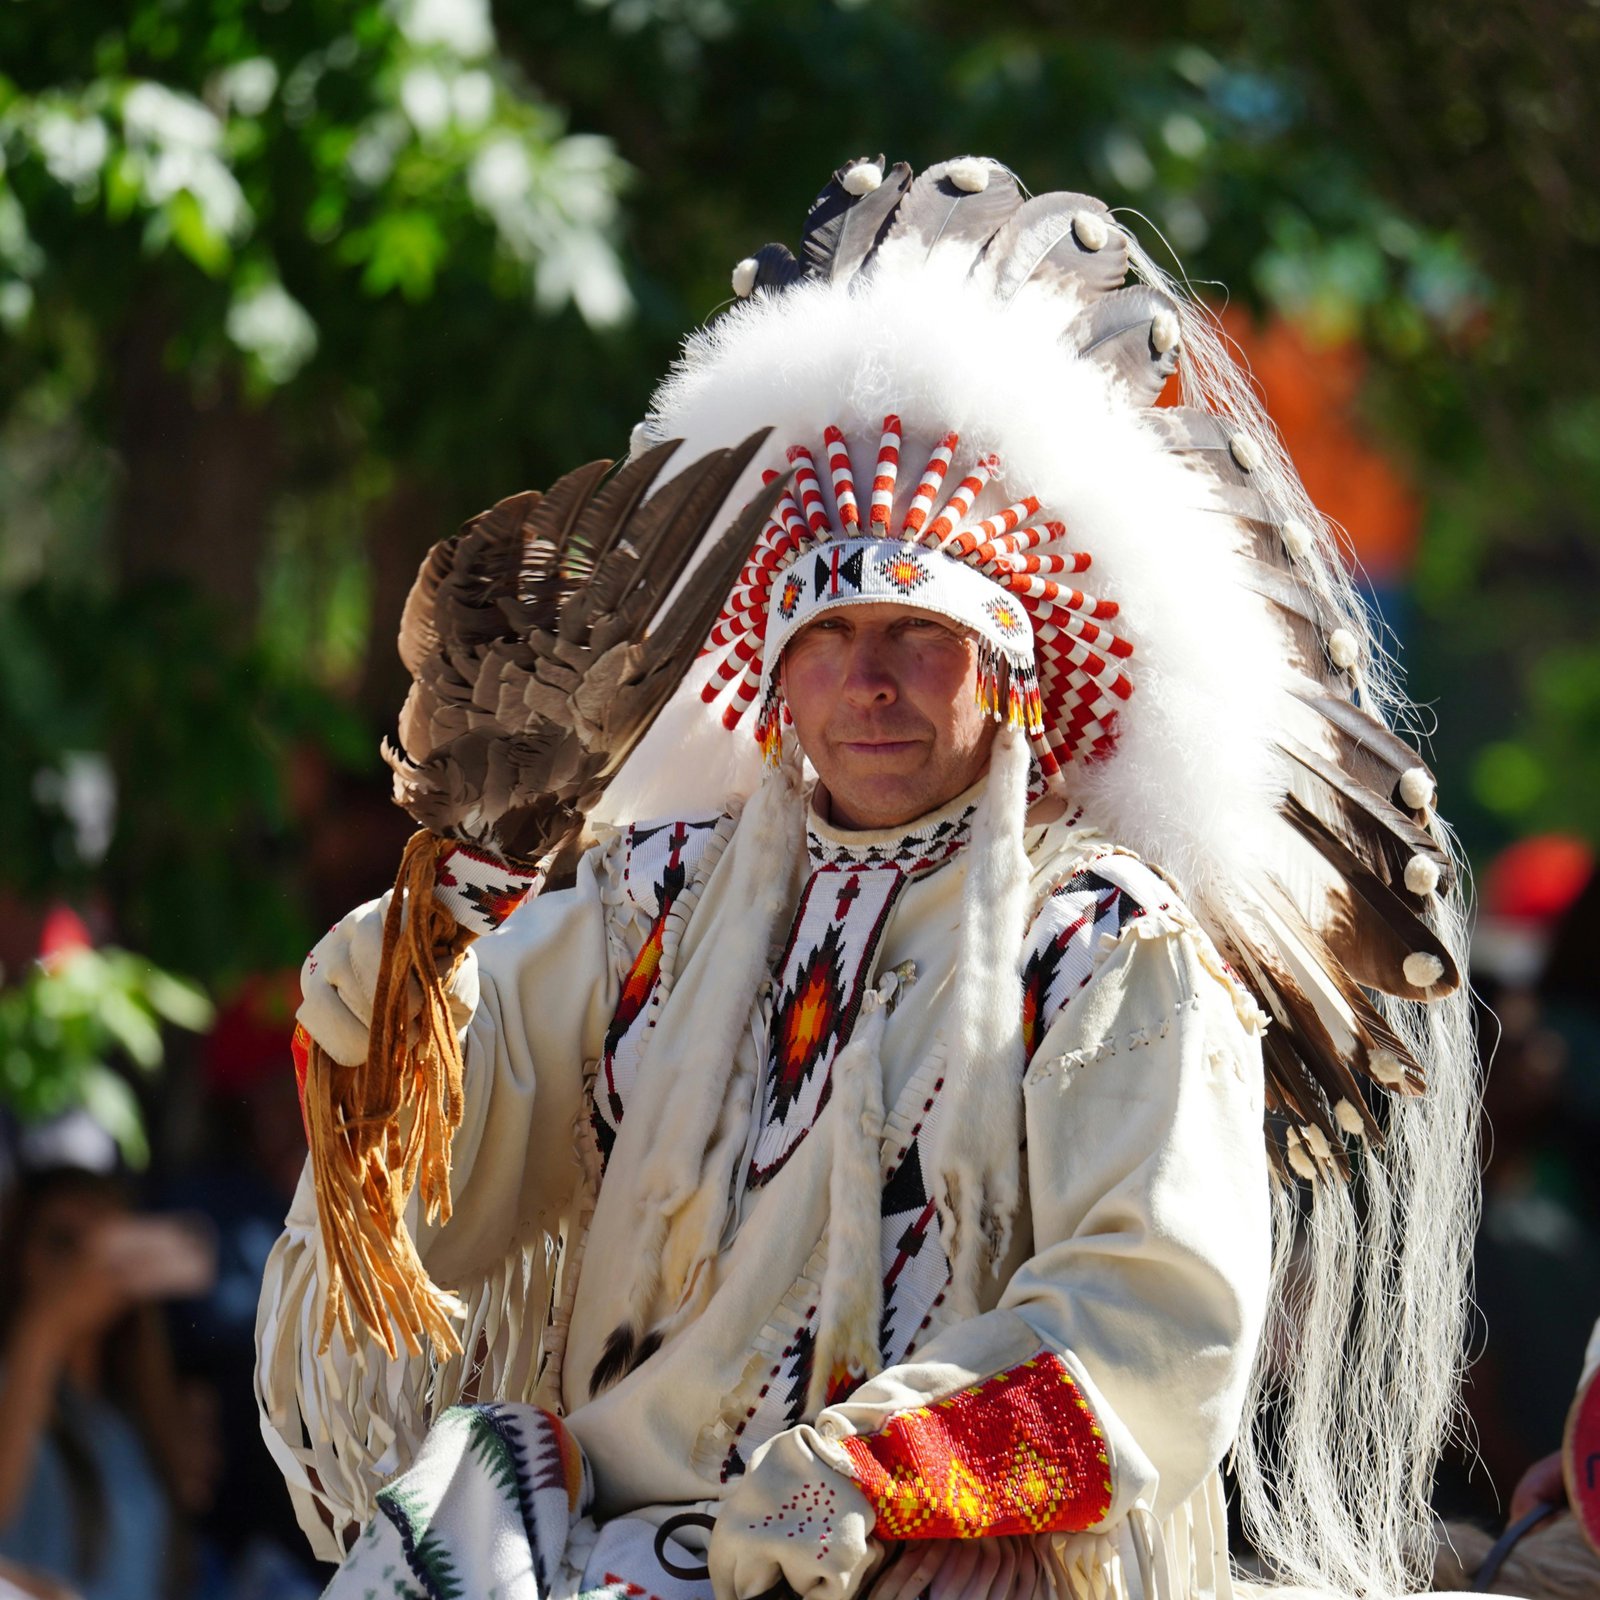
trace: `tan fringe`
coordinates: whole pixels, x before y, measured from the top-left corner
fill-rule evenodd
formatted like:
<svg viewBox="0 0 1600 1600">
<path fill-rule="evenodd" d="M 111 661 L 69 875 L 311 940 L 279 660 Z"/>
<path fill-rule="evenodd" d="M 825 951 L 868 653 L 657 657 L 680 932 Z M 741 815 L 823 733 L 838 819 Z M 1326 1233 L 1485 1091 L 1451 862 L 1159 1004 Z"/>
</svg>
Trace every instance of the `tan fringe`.
<svg viewBox="0 0 1600 1600">
<path fill-rule="evenodd" d="M 352 1069 L 332 1061 L 313 1040 L 308 1054 L 305 1105 L 324 1258 L 324 1305 L 318 1352 L 327 1351 L 336 1322 L 354 1350 L 356 1320 L 383 1346 L 392 1361 L 397 1356 L 396 1329 L 410 1354 L 419 1354 L 425 1339 L 441 1361 L 462 1352 L 452 1319 L 463 1314 L 460 1301 L 430 1281 L 404 1218 L 412 1192 L 420 1190 L 425 1221 L 447 1221 L 451 1211 L 449 1179 L 451 1142 L 462 1116 L 463 1057 L 449 1011 L 448 988 L 475 934 L 461 927 L 434 895 L 436 858 L 449 842 L 421 829 L 407 843 L 387 913 L 367 1058 Z"/>
</svg>

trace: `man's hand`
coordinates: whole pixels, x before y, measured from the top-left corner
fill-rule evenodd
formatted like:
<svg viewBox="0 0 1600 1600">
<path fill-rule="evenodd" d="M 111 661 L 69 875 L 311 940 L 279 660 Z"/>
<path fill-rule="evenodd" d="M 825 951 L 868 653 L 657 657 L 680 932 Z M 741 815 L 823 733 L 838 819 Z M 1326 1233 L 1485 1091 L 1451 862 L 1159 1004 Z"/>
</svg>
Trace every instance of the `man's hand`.
<svg viewBox="0 0 1600 1600">
<path fill-rule="evenodd" d="M 381 966 L 384 923 L 390 897 L 389 893 L 348 913 L 315 945 L 301 970 L 302 1004 L 297 1018 L 333 1061 L 348 1067 L 357 1066 L 366 1059 L 374 998 Z M 465 1027 L 476 1009 L 479 991 L 476 955 L 469 947 L 456 968 L 448 992 L 452 1020 L 458 1032 Z"/>
<path fill-rule="evenodd" d="M 805 1600 L 850 1600 L 880 1560 L 883 1546 L 871 1537 L 876 1514 L 851 1477 L 822 1458 L 833 1453 L 810 1426 L 802 1426 L 780 1433 L 757 1453 L 744 1477 L 724 1495 L 710 1544 L 708 1563 L 716 1600 L 752 1600 L 771 1591 L 780 1579 Z"/>
<path fill-rule="evenodd" d="M 1522 1475 L 1512 1493 L 1507 1523 L 1515 1523 L 1541 1503 L 1563 1507 L 1568 1500 L 1563 1472 L 1562 1453 L 1557 1451 L 1533 1463 Z"/>
</svg>

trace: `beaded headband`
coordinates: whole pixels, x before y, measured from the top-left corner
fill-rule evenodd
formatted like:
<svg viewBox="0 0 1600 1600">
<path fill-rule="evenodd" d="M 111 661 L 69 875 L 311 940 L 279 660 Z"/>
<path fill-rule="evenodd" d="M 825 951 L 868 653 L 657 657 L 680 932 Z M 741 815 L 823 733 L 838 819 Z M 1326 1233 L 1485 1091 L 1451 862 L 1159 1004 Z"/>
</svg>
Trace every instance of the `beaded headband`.
<svg viewBox="0 0 1600 1600">
<path fill-rule="evenodd" d="M 1029 494 L 984 519 L 968 521 L 979 495 L 999 471 L 999 458 L 980 456 L 941 503 L 940 497 L 959 445 L 959 435 L 946 433 L 934 450 L 897 530 L 891 527 L 902 436 L 900 418 L 885 417 L 864 523 L 846 439 L 837 426 L 823 433 L 832 496 L 826 494 L 809 448 L 795 444 L 787 454 L 794 472 L 711 632 L 704 652 L 721 658 L 702 692 L 708 704 L 734 685 L 722 722 L 732 731 L 759 698 L 754 730 L 769 761 L 777 758 L 787 713 L 781 699 L 778 670 L 784 647 L 800 628 L 824 613 L 844 606 L 896 602 L 950 616 L 978 635 L 978 701 L 989 714 L 1026 730 L 1046 779 L 1054 780 L 1068 760 L 1097 760 L 1114 746 L 1117 709 L 1134 687 L 1117 663 L 1131 655 L 1133 645 L 1104 626 L 1119 608 L 1056 580 L 1089 569 L 1089 554 L 1068 549 L 1063 523 L 1037 520 L 1039 501 Z"/>
</svg>

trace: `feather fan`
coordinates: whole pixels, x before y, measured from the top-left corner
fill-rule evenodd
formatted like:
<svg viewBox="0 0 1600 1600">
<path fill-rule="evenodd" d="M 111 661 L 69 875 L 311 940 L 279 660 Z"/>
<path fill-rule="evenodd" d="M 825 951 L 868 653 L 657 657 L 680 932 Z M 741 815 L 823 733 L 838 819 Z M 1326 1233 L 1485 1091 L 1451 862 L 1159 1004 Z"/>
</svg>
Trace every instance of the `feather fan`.
<svg viewBox="0 0 1600 1600">
<path fill-rule="evenodd" d="M 415 680 L 400 718 L 399 748 L 386 747 L 399 804 L 435 835 L 467 841 L 522 860 L 540 856 L 572 832 L 683 678 L 778 492 L 768 489 L 723 528 L 708 555 L 699 548 L 728 494 L 766 436 L 762 433 L 694 464 L 646 502 L 645 497 L 676 445 L 658 445 L 607 478 L 610 462 L 595 462 L 563 477 L 547 494 L 525 493 L 501 501 L 428 555 L 404 611 L 399 649 Z M 692 557 L 702 559 L 706 582 L 687 590 L 644 632 Z"/>
<path fill-rule="evenodd" d="M 729 518 L 723 504 L 766 437 L 759 433 L 695 462 L 647 500 L 676 443 L 658 445 L 613 473 L 606 460 L 583 466 L 549 489 L 508 497 L 428 552 L 404 606 L 397 648 L 414 681 L 398 720 L 399 747 L 385 746 L 398 801 L 423 827 L 407 847 L 385 924 L 368 1059 L 351 1069 L 333 1062 L 314 1040 L 308 1048 L 303 1092 L 324 1255 L 322 1345 L 338 1325 L 353 1346 L 357 1319 L 393 1358 L 401 1341 L 414 1352 L 427 1342 L 442 1359 L 460 1353 L 454 1299 L 431 1282 L 410 1236 L 405 1210 L 416 1189 L 427 1221 L 448 1219 L 451 1142 L 462 1113 L 462 1062 L 448 1001 L 452 977 L 481 925 L 468 926 L 436 891 L 459 880 L 441 870 L 462 843 L 495 885 L 487 898 L 507 915 L 554 853 L 575 839 L 590 808 L 681 682 L 783 486 L 782 478 Z M 707 580 L 665 602 L 692 558 Z"/>
</svg>

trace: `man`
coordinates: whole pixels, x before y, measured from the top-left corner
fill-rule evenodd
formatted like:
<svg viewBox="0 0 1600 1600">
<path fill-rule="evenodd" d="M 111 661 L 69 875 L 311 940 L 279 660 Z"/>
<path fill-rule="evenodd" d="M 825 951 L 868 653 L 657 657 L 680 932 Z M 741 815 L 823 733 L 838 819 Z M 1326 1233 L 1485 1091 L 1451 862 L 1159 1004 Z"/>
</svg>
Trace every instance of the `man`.
<svg viewBox="0 0 1600 1600">
<path fill-rule="evenodd" d="M 365 908 L 318 945 L 305 976 L 313 1162 L 268 1275 L 259 1330 L 264 1427 L 324 1555 L 367 1520 L 331 1592 L 636 1593 L 746 1600 L 781 1585 L 819 1595 L 1227 1594 L 1230 1584 L 1219 1462 L 1233 1446 L 1257 1533 L 1286 1571 L 1376 1586 L 1401 1582 L 1419 1436 L 1436 1422 L 1459 1288 L 1433 1246 L 1450 1251 L 1471 1089 L 1447 1031 L 1411 1019 L 1453 1004 L 1455 930 L 1426 771 L 1352 696 L 1372 692 L 1372 644 L 1258 415 L 1145 414 L 1183 351 L 1201 393 L 1216 356 L 1200 322 L 1149 281 L 1122 289 L 1131 243 L 1086 196 L 1022 197 L 1003 167 L 968 158 L 923 173 L 852 162 L 812 208 L 804 267 L 772 245 L 734 272 L 742 306 L 689 345 L 621 476 L 503 504 L 424 565 L 401 642 L 417 676 L 396 790 L 433 832 L 407 860 L 407 919 L 507 905 L 513 855 L 545 861 L 584 819 L 598 834 L 568 891 L 539 893 L 468 953 L 441 963 L 466 1054 L 444 1226 L 409 1217 L 385 1255 L 384 1173 L 427 1179 L 428 1100 L 409 1118 L 337 1098 L 390 1050 L 425 1049 L 436 974 L 402 960 L 399 909 Z M 625 762 L 618 720 L 665 658 L 611 630 L 712 462 L 758 420 L 774 430 L 730 455 L 734 508 L 773 477 L 749 527 L 706 514 L 687 575 L 661 583 L 652 640 L 684 633 L 685 596 L 710 595 L 705 656 Z M 1290 1456 L 1269 1482 L 1245 1424 L 1282 1373 L 1261 1334 L 1273 1298 L 1267 1096 L 1280 1132 L 1278 1194 L 1309 1181 L 1317 1207 L 1303 1290 L 1323 1323 L 1297 1330 L 1311 1382 L 1337 1374 L 1359 1406 L 1330 1426 L 1326 1394 L 1289 1397 Z M 1381 1247 L 1349 1278 L 1350 1167 L 1379 1240 L 1422 1171 L 1440 1182 L 1440 1228 L 1420 1262 Z M 387 1115 L 396 1152 L 366 1191 L 337 1177 L 353 1136 Z M 384 1359 L 374 1345 L 454 1312 L 461 1355 Z M 1345 1326 L 1403 1310 L 1388 1353 L 1343 1352 Z M 1374 1479 L 1359 1521 L 1333 1500 L 1359 1456 Z M 1412 1362 L 1413 1395 L 1370 1394 L 1389 1354 Z M 673 437 L 696 465 L 643 499 Z M 422 1031 L 392 1024 L 411 978 L 425 1001 Z M 318 1342 L 354 1304 L 369 1333 L 332 1339 Z M 1187 896 L 1125 846 L 1179 874 Z"/>
</svg>

